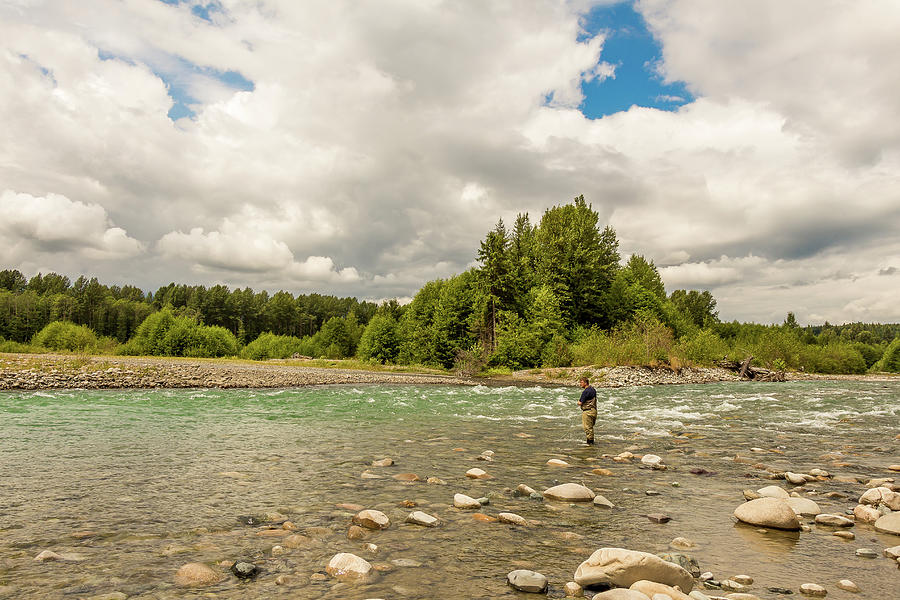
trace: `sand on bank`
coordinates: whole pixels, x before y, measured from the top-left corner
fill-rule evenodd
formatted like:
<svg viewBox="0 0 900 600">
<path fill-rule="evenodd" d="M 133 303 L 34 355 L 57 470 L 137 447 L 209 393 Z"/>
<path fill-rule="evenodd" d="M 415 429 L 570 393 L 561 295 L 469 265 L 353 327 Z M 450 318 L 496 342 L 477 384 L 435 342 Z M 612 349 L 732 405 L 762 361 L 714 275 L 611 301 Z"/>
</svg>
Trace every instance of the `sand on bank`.
<svg viewBox="0 0 900 600">
<path fill-rule="evenodd" d="M 709 383 L 740 380 L 733 372 L 719 368 L 686 368 L 678 370 L 662 367 L 579 367 L 555 369 L 531 369 L 489 378 L 472 378 L 432 372 L 415 372 L 342 368 L 342 361 L 331 361 L 333 366 L 323 367 L 313 361 L 299 360 L 245 361 L 234 359 L 199 359 L 159 357 L 101 356 L 46 354 L 0 354 L 0 390 L 162 388 L 278 388 L 338 384 L 501 385 L 533 385 L 576 386 L 581 373 L 589 373 L 593 386 L 606 388 L 648 385 Z M 819 375 L 789 372 L 787 380 L 834 379 L 886 381 L 897 380 L 897 375 Z"/>
</svg>

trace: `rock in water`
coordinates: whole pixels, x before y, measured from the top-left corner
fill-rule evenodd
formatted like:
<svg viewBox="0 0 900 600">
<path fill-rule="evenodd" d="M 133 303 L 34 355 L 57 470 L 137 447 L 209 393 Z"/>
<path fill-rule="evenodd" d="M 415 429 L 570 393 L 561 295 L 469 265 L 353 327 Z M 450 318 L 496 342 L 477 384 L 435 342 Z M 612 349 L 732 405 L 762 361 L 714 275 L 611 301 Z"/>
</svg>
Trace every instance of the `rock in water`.
<svg viewBox="0 0 900 600">
<path fill-rule="evenodd" d="M 593 500 L 593 504 L 597 506 L 602 506 L 608 508 L 614 508 L 615 506 L 613 503 L 603 496 L 597 493 Z"/>
<path fill-rule="evenodd" d="M 641 459 L 641 463 L 652 466 L 660 464 L 663 460 L 658 455 L 650 454 L 645 454 Z"/>
<path fill-rule="evenodd" d="M 815 517 L 815 524 L 841 527 L 851 527 L 855 524 L 853 521 L 840 515 L 828 514 L 820 514 Z"/>
<path fill-rule="evenodd" d="M 656 594 L 661 594 L 667 596 L 673 600 L 693 600 L 690 596 L 670 586 L 651 581 L 644 580 L 640 580 L 631 585 L 629 589 L 638 591 L 646 595 L 651 598 L 654 598 Z"/>
<path fill-rule="evenodd" d="M 522 526 L 527 526 L 527 522 L 524 518 L 519 515 L 514 513 L 503 512 L 498 514 L 498 518 L 501 523 L 512 524 Z"/>
<path fill-rule="evenodd" d="M 197 587 L 215 584 L 222 580 L 222 576 L 207 565 L 200 563 L 187 563 L 178 569 L 173 580 L 177 586 L 193 587 Z"/>
<path fill-rule="evenodd" d="M 566 483 L 544 490 L 543 496 L 548 499 L 553 500 L 575 502 L 592 502 L 595 496 L 594 492 L 582 485 L 574 483 Z"/>
<path fill-rule="evenodd" d="M 656 555 L 669 562 L 679 565 L 691 574 L 694 578 L 699 578 L 701 574 L 700 566 L 696 559 L 689 555 L 681 553 L 660 553 Z"/>
<path fill-rule="evenodd" d="M 259 569 L 255 564 L 245 561 L 237 561 L 232 564 L 230 570 L 235 576 L 241 579 L 250 579 L 254 577 L 259 573 Z"/>
<path fill-rule="evenodd" d="M 534 571 L 520 569 L 508 573 L 507 578 L 509 585 L 518 590 L 526 592 L 537 593 L 542 593 L 546 591 L 548 586 L 548 579 L 543 575 Z"/>
<path fill-rule="evenodd" d="M 602 584 L 621 587 L 629 587 L 637 581 L 646 580 L 679 587 L 682 591 L 690 591 L 693 586 L 693 579 L 690 573 L 680 566 L 662 559 L 652 554 L 619 548 L 601 548 L 595 552 L 577 568 L 574 578 L 575 582 L 583 586 Z"/>
<path fill-rule="evenodd" d="M 647 595 L 635 590 L 624 588 L 615 588 L 600 593 L 593 596 L 593 600 L 651 600 Z"/>
<path fill-rule="evenodd" d="M 781 498 L 786 499 L 790 498 L 790 494 L 782 488 L 777 486 L 767 486 L 759 489 L 757 492 L 760 496 L 764 497 Z"/>
<path fill-rule="evenodd" d="M 338 553 L 331 560 L 326 568 L 326 572 L 334 578 L 344 581 L 359 581 L 364 582 L 371 581 L 377 573 L 369 562 L 351 553 Z"/>
<path fill-rule="evenodd" d="M 385 467 L 392 466 L 395 462 L 390 458 L 383 458 L 385 459 L 375 460 L 372 462 L 372 466 L 377 467 Z"/>
<path fill-rule="evenodd" d="M 375 510 L 363 510 L 356 514 L 352 519 L 353 523 L 362 527 L 373 530 L 385 529 L 390 526 L 390 520 L 383 512 Z"/>
<path fill-rule="evenodd" d="M 466 477 L 474 479 L 484 479 L 491 478 L 491 476 L 483 470 L 479 468 L 472 468 L 465 473 Z"/>
<path fill-rule="evenodd" d="M 799 515 L 804 515 L 815 516 L 821 513 L 820 508 L 817 503 L 807 498 L 797 497 L 793 497 L 786 500 L 795 513 Z"/>
<path fill-rule="evenodd" d="M 669 522 L 671 519 L 671 517 L 662 513 L 652 513 L 645 516 L 652 522 L 662 524 Z"/>
<path fill-rule="evenodd" d="M 455 507 L 463 509 L 476 509 L 481 507 L 481 504 L 476 500 L 466 495 L 458 493 L 454 495 L 453 504 Z"/>
<path fill-rule="evenodd" d="M 859 504 L 854 508 L 853 512 L 855 520 L 864 523 L 875 523 L 882 515 L 880 511 L 871 506 Z"/>
<path fill-rule="evenodd" d="M 883 533 L 888 533 L 896 535 L 900 535 L 900 512 L 894 512 L 883 516 L 874 523 L 875 530 Z"/>
<path fill-rule="evenodd" d="M 414 511 L 406 518 L 406 522 L 408 523 L 431 527 L 438 525 L 439 521 L 437 518 L 421 511 Z"/>
<path fill-rule="evenodd" d="M 567 597 L 583 597 L 584 595 L 583 588 L 575 582 L 567 582 L 564 587 L 564 592 Z"/>
<path fill-rule="evenodd" d="M 861 591 L 859 587 L 851 580 L 843 579 L 836 584 L 838 588 L 850 592 L 857 593 Z"/>
<path fill-rule="evenodd" d="M 827 595 L 827 590 L 823 587 L 817 584 L 811 583 L 807 583 L 800 586 L 800 592 L 806 595 L 818 597 L 823 597 Z"/>
<path fill-rule="evenodd" d="M 800 529 L 800 523 L 798 517 L 785 499 L 770 497 L 764 497 L 755 500 L 751 500 L 739 506 L 734 512 L 734 516 L 741 521 L 753 525 L 795 531 Z"/>
<path fill-rule="evenodd" d="M 571 465 L 565 461 L 558 459 L 549 459 L 546 464 L 550 466 L 564 467 L 568 467 Z"/>
</svg>

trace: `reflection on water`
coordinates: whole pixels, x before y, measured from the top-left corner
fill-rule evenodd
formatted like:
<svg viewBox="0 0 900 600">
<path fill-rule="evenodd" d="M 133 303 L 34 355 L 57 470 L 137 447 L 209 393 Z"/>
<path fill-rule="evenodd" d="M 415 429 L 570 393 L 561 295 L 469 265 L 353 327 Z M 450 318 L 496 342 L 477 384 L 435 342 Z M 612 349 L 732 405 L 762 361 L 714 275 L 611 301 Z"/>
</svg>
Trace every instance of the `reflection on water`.
<svg viewBox="0 0 900 600">
<path fill-rule="evenodd" d="M 730 513 L 742 500 L 742 490 L 771 484 L 764 469 L 806 471 L 815 467 L 860 478 L 888 476 L 886 465 L 900 463 L 897 435 L 900 383 L 741 383 L 600 391 L 597 447 L 583 447 L 574 389 L 345 386 L 283 390 L 73 391 L 0 394 L 0 598 L 80 598 L 118 591 L 135 598 L 195 598 L 202 593 L 174 587 L 173 574 L 186 562 L 220 563 L 249 558 L 264 569 L 256 580 L 245 584 L 232 577 L 201 592 L 215 598 L 525 598 L 506 586 L 505 574 L 514 568 L 533 568 L 551 578 L 551 597 L 559 597 L 578 564 L 595 549 L 609 545 L 661 553 L 677 535 L 697 542 L 691 554 L 719 579 L 743 572 L 756 580 L 751 591 L 762 598 L 777 598 L 767 587 L 794 588 L 811 580 L 829 588 L 829 598 L 852 597 L 833 586 L 839 578 L 853 579 L 864 591 L 855 598 L 900 597 L 900 575 L 887 559 L 856 558 L 856 547 L 882 548 L 900 544 L 900 539 L 857 524 L 855 542 L 833 537 L 828 527 L 797 534 L 735 525 Z M 539 490 L 564 481 L 582 482 L 616 503 L 614 509 L 517 499 L 507 491 L 522 482 Z M 384 570 L 371 586 L 350 586 L 316 578 L 336 552 L 355 552 Z M 539 523 L 527 528 L 475 521 L 470 513 L 451 508 L 453 493 L 492 497 L 484 513 L 514 512 Z M 346 538 L 351 512 L 335 505 L 349 502 L 385 511 L 393 526 L 357 542 Z M 854 505 L 864 486 L 827 480 L 806 486 L 824 511 L 842 513 Z M 306 537 L 300 547 L 272 554 L 291 532 L 241 523 L 239 516 L 267 517 L 274 524 L 289 518 Z M 655 471 L 601 457 L 626 451 L 660 454 L 670 470 Z M 412 509 L 401 505 L 405 500 L 443 520 L 443 526 L 426 530 L 403 522 Z M 44 549 L 82 559 L 74 562 L 37 562 L 32 559 Z M 469 481 L 463 473 L 477 465 L 494 479 Z M 398 463 L 391 468 L 371 468 L 370 461 L 389 455 Z M 645 514 L 664 511 L 673 521 L 663 525 L 651 523 Z M 408 483 L 391 478 L 396 473 L 416 473 L 423 481 Z M 573 466 L 563 469 L 546 466 L 548 458 L 562 458 Z M 292 585 L 274 584 L 283 573 L 297 576 Z M 488 448 L 495 452 L 493 463 L 475 457 Z M 597 466 L 613 471 L 611 478 L 590 473 Z M 429 475 L 443 479 L 447 486 L 426 484 Z M 377 554 L 364 549 L 366 542 L 378 545 Z M 690 474 L 692 469 L 715 473 L 709 476 Z M 378 478 L 361 478 L 367 469 Z"/>
</svg>

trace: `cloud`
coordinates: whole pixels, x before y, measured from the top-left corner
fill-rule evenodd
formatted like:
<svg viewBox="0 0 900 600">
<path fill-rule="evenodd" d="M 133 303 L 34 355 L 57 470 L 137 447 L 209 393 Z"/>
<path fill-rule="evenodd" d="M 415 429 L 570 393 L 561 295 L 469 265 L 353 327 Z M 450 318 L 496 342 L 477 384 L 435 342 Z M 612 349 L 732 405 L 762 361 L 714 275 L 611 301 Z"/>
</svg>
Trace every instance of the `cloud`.
<svg viewBox="0 0 900 600">
<path fill-rule="evenodd" d="M 136 256 L 144 251 L 144 244 L 128 236 L 125 230 L 112 225 L 104 208 L 97 204 L 85 204 L 58 194 L 50 194 L 35 197 L 29 194 L 6 190 L 0 196 L 0 230 L 3 234 L 0 246 L 13 255 L 75 253 L 94 259 L 122 259 Z"/>
<path fill-rule="evenodd" d="M 242 274 L 263 276 L 269 279 L 286 278 L 291 281 L 308 283 L 313 282 L 355 283 L 361 279 L 355 267 L 336 268 L 334 262 L 330 257 L 310 256 L 301 262 L 295 261 L 293 253 L 284 242 L 271 238 L 258 229 L 244 227 L 226 219 L 221 230 L 206 232 L 201 228 L 193 228 L 187 233 L 178 231 L 166 233 L 157 243 L 157 247 L 163 256 L 185 261 L 196 270 L 216 270 L 231 277 Z"/>
<path fill-rule="evenodd" d="M 616 77 L 615 67 L 603 59 L 604 36 L 585 36 L 581 25 L 593 2 L 365 3 L 228 2 L 204 19 L 187 3 L 49 1 L 0 5 L 0 179 L 6 188 L 80 200 L 61 205 L 74 215 L 52 237 L 38 218 L 4 238 L 7 268 L 66 270 L 151 288 L 171 281 L 357 295 L 365 298 L 410 297 L 427 281 L 463 271 L 473 263 L 479 242 L 501 217 L 508 224 L 526 210 L 536 222 L 545 209 L 582 194 L 618 233 L 623 255 L 637 252 L 657 262 L 669 287 L 701 286 L 714 290 L 722 317 L 781 322 L 786 311 L 844 319 L 900 320 L 883 295 L 894 278 L 876 275 L 900 264 L 895 232 L 900 229 L 896 192 L 900 178 L 900 83 L 883 58 L 900 54 L 900 9 L 885 3 L 756 2 L 751 8 L 713 1 L 642 0 L 636 4 L 663 48 L 655 70 L 668 81 L 682 81 L 695 100 L 671 112 L 638 107 L 593 121 L 579 112 L 584 81 Z M 194 116 L 173 121 L 167 117 L 180 93 L 192 96 Z M 90 231 L 90 243 L 78 247 L 78 227 Z M 90 252 L 118 257 L 118 261 L 89 261 Z M 139 240 L 156 241 L 141 253 Z M 55 249 L 80 248 L 71 256 Z M 17 207 L 9 218 L 25 219 Z"/>
</svg>

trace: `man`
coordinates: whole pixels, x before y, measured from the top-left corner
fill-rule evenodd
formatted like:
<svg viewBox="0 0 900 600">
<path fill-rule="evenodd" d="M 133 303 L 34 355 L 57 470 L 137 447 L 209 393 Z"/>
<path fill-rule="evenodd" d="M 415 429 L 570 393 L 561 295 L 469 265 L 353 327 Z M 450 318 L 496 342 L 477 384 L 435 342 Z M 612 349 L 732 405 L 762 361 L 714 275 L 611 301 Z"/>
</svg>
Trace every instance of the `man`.
<svg viewBox="0 0 900 600">
<path fill-rule="evenodd" d="M 578 404 L 582 411 L 582 422 L 587 444 L 594 445 L 594 425 L 597 417 L 596 390 L 590 385 L 587 377 L 580 378 L 580 384 L 583 389 L 580 399 L 578 400 Z"/>
</svg>

